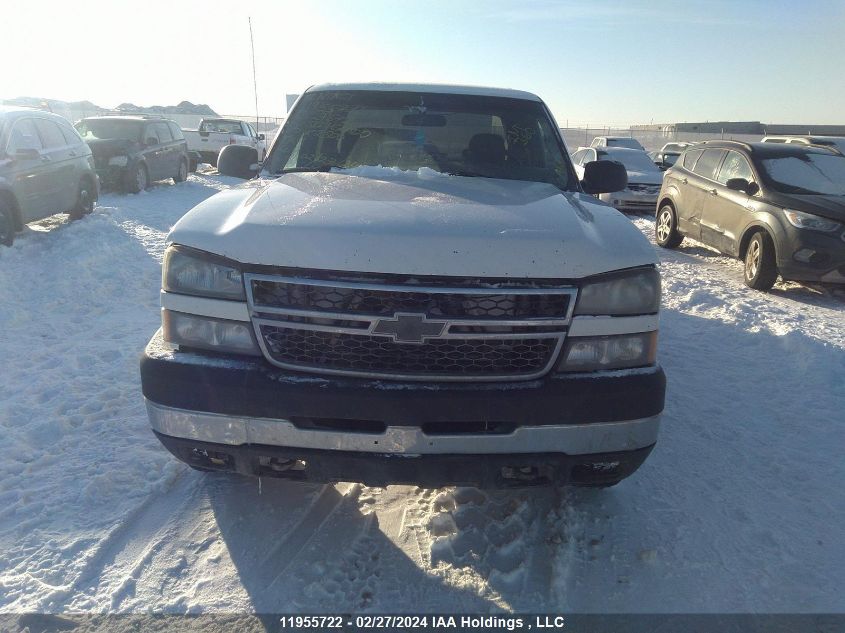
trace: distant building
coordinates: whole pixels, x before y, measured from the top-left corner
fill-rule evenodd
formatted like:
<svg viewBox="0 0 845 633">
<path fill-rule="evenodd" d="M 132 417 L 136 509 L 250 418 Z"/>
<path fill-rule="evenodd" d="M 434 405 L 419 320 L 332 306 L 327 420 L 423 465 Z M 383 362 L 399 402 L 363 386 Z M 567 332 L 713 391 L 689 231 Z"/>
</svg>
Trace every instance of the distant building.
<svg viewBox="0 0 845 633">
<path fill-rule="evenodd" d="M 658 132 L 666 137 L 673 137 L 680 133 L 715 134 L 784 135 L 822 135 L 845 136 L 845 125 L 791 124 L 769 124 L 756 121 L 743 122 L 725 121 L 718 121 L 714 122 L 688 122 L 669 124 L 631 125 L 632 130 L 644 132 Z"/>
</svg>

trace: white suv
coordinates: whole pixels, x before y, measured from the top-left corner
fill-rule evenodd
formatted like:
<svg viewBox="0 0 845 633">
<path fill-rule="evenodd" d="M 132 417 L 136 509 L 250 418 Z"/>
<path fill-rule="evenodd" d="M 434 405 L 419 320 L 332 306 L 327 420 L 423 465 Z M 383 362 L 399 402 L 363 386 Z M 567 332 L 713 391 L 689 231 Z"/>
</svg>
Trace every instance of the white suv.
<svg viewBox="0 0 845 633">
<path fill-rule="evenodd" d="M 660 282 L 653 247 L 622 214 L 590 195 L 626 187 L 623 166 L 602 160 L 588 166 L 579 182 L 553 118 L 538 96 L 520 91 L 437 85 L 365 84 L 313 86 L 297 102 L 254 181 L 207 199 L 184 216 L 170 232 L 163 268 L 162 326 L 149 343 L 141 365 L 143 391 L 154 432 L 174 455 L 196 468 L 324 482 L 350 480 L 375 485 L 406 483 L 428 486 L 463 484 L 490 487 L 536 484 L 612 485 L 635 471 L 654 447 L 664 402 L 665 376 L 656 359 Z M 220 153 L 221 172 L 249 170 L 256 157 L 253 149 L 234 145 Z"/>
<path fill-rule="evenodd" d="M 783 143 L 792 144 L 813 145 L 826 147 L 841 154 L 845 155 L 845 137 L 808 135 L 806 136 L 767 136 L 762 139 L 762 142 L 771 143 Z"/>
</svg>

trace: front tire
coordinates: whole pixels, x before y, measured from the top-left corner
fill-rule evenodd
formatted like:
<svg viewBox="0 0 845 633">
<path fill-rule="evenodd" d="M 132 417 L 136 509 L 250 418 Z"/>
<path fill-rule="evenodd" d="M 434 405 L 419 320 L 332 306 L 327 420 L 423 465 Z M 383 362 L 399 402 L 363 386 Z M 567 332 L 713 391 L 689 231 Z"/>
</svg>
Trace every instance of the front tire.
<svg viewBox="0 0 845 633">
<path fill-rule="evenodd" d="M 129 193 L 137 193 L 148 188 L 149 184 L 149 179 L 146 167 L 140 162 L 130 174 L 126 183 L 126 191 Z"/>
<path fill-rule="evenodd" d="M 677 230 L 677 221 L 675 211 L 671 204 L 665 203 L 659 210 L 657 214 L 655 226 L 655 238 L 658 245 L 664 248 L 673 249 L 679 246 L 685 237 Z"/>
<path fill-rule="evenodd" d="M 189 167 L 187 162 L 184 158 L 180 162 L 179 168 L 177 174 L 173 179 L 175 184 L 181 183 L 186 181 L 188 177 L 188 173 Z"/>
<path fill-rule="evenodd" d="M 746 250 L 744 262 L 744 280 L 746 285 L 756 290 L 767 291 L 774 285 L 778 275 L 774 244 L 769 234 L 764 231 L 759 231 L 753 235 Z"/>
<path fill-rule="evenodd" d="M 78 220 L 92 212 L 94 208 L 95 202 L 93 189 L 89 180 L 83 179 L 80 183 L 75 207 L 69 212 L 69 219 L 72 221 Z"/>
<path fill-rule="evenodd" d="M 6 202 L 0 199 L 0 245 L 8 246 L 12 246 L 15 237 L 16 229 L 16 224 L 15 217 L 12 207 Z"/>
</svg>

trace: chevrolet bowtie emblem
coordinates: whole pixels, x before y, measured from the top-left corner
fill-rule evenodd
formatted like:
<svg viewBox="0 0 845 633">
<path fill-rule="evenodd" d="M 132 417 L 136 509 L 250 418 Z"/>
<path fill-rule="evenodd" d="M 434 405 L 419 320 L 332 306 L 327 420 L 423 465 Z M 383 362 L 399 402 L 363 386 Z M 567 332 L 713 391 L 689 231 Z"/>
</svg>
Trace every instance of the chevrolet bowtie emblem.
<svg viewBox="0 0 845 633">
<path fill-rule="evenodd" d="M 392 318 L 378 320 L 371 333 L 393 337 L 393 341 L 404 343 L 422 343 L 427 339 L 441 336 L 446 326 L 446 321 L 429 321 L 425 315 L 419 314 L 408 314 L 398 313 Z"/>
</svg>

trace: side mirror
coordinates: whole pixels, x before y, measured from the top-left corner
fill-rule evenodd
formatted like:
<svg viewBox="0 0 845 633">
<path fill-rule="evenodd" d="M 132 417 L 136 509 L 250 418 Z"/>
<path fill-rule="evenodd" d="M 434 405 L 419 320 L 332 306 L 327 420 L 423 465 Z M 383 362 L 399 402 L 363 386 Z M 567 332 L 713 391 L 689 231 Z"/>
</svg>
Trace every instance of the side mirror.
<svg viewBox="0 0 845 633">
<path fill-rule="evenodd" d="M 156 145 L 159 144 L 159 139 L 154 137 L 148 137 L 145 142 L 145 145 L 150 146 Z"/>
<path fill-rule="evenodd" d="M 587 163 L 584 167 L 584 176 L 581 182 L 582 187 L 586 193 L 592 194 L 609 193 L 623 190 L 627 187 L 628 181 L 627 172 L 623 164 L 617 161 L 610 161 L 602 160 Z"/>
<path fill-rule="evenodd" d="M 39 159 L 40 155 L 39 149 L 34 148 L 22 147 L 17 149 L 13 157 L 17 160 L 35 160 Z"/>
<path fill-rule="evenodd" d="M 759 190 L 759 185 L 755 182 L 750 182 L 743 178 L 731 178 L 726 182 L 726 186 L 731 190 L 744 192 L 748 195 L 755 195 Z"/>
<path fill-rule="evenodd" d="M 258 139 L 262 141 L 266 140 L 265 134 L 261 133 L 259 134 L 258 135 Z"/>
<path fill-rule="evenodd" d="M 255 148 L 245 145 L 227 145 L 220 151 L 217 162 L 218 172 L 222 175 L 245 179 L 250 179 L 256 176 L 260 168 L 258 152 Z"/>
</svg>

